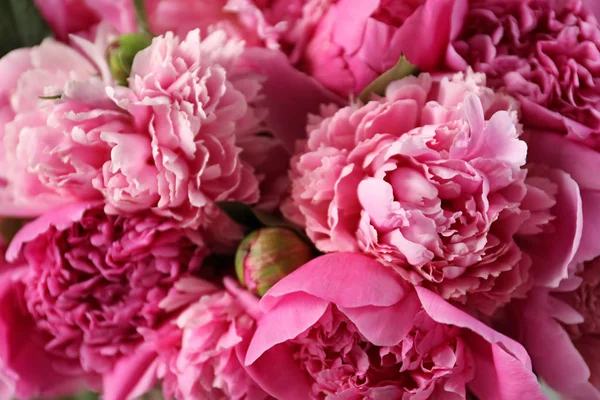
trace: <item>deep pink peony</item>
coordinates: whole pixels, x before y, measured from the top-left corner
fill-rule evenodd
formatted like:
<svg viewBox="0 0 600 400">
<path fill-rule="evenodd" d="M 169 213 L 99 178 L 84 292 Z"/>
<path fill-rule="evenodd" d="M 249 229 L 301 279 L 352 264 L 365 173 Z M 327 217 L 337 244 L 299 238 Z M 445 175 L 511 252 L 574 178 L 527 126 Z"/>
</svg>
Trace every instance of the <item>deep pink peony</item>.
<svg viewBox="0 0 600 400">
<path fill-rule="evenodd" d="M 52 338 L 44 347 L 52 354 L 80 362 L 85 371 L 107 372 L 119 358 L 132 352 L 142 340 L 140 329 L 157 327 L 171 315 L 159 306 L 178 280 L 198 271 L 208 250 L 200 233 L 179 229 L 173 221 L 165 220 L 150 213 L 127 216 L 107 216 L 100 205 L 74 204 L 46 214 L 23 228 L 13 240 L 7 254 L 8 258 L 14 259 L 19 255 L 28 266 L 23 278 L 25 304 L 38 328 L 48 333 Z"/>
<path fill-rule="evenodd" d="M 343 95 L 358 94 L 377 77 L 395 64 L 403 53 L 407 56 L 408 60 L 426 71 L 433 70 L 442 61 L 449 43 L 456 38 L 462 27 L 467 0 L 417 0 L 403 1 L 381 0 L 340 0 L 330 7 L 321 19 L 302 54 L 300 66 L 328 88 Z"/>
<path fill-rule="evenodd" d="M 555 217 L 552 213 L 557 201 L 566 197 L 567 231 L 555 240 L 562 243 L 565 253 L 578 244 L 581 215 L 577 187 L 566 174 L 541 168 L 526 180 L 525 160 L 527 147 L 519 138 L 511 99 L 494 93 L 483 86 L 484 78 L 479 74 L 432 80 L 428 73 L 394 82 L 388 87 L 387 96 L 362 106 L 356 105 L 340 109 L 328 108 L 308 126 L 309 138 L 292 162 L 292 201 L 284 206 L 285 215 L 303 225 L 318 248 L 324 252 L 343 251 L 360 251 L 393 268 L 407 280 L 438 292 L 443 298 L 466 303 L 488 313 L 515 297 L 522 297 L 532 284 L 529 278 L 533 260 L 520 249 L 517 237 L 541 234 Z M 554 287 L 565 274 L 565 261 L 552 259 L 551 269 L 544 260 L 544 250 L 533 267 L 545 270 L 544 282 Z"/>
<path fill-rule="evenodd" d="M 69 34 L 90 29 L 100 21 L 99 16 L 88 6 L 88 0 L 35 0 L 35 4 L 51 27 L 56 37 L 62 40 L 67 40 Z"/>
<path fill-rule="evenodd" d="M 45 346 L 51 339 L 47 333 L 37 327 L 26 307 L 23 296 L 25 288 L 23 279 L 27 272 L 27 267 L 19 263 L 11 265 L 6 263 L 4 257 L 4 246 L 0 242 L 0 399 L 7 400 L 18 398 L 52 397 L 70 395 L 74 395 L 87 385 L 96 388 L 97 377 L 85 374 L 79 365 L 65 358 L 51 354 L 45 350 Z"/>
<path fill-rule="evenodd" d="M 120 362 L 112 373 L 105 376 L 105 387 L 110 389 L 104 394 L 107 400 L 131 398 L 148 390 L 160 379 L 165 397 L 186 400 L 215 399 L 233 399 L 262 400 L 268 397 L 248 375 L 238 358 L 237 349 L 255 328 L 255 319 L 259 314 L 257 298 L 243 290 L 229 278 L 225 279 L 226 290 L 207 286 L 204 282 L 188 278 L 176 283 L 177 291 L 172 292 L 162 305 L 168 310 L 184 301 L 189 305 L 179 316 L 156 331 L 144 330 L 145 341 L 134 354 Z"/>
<path fill-rule="evenodd" d="M 583 5 L 581 0 L 552 1 L 548 0 L 507 1 L 503 0 L 476 0 L 471 2 L 464 30 L 450 48 L 446 59 L 448 67 L 461 71 L 469 65 L 477 71 L 486 73 L 489 85 L 495 89 L 503 88 L 522 102 L 523 124 L 529 126 L 563 131 L 576 140 L 583 141 L 597 149 L 600 144 L 598 137 L 600 130 L 600 28 L 597 20 Z"/>
<path fill-rule="evenodd" d="M 197 226 L 213 215 L 216 208 L 213 202 L 231 200 L 254 204 L 259 198 L 259 182 L 251 166 L 240 158 L 240 140 L 259 132 L 264 112 L 254 109 L 251 103 L 259 98 L 261 86 L 259 78 L 236 67 L 237 59 L 243 48 L 243 43 L 227 39 L 224 32 L 218 31 L 201 40 L 199 30 L 194 30 L 181 40 L 169 33 L 165 36 L 155 38 L 151 46 L 137 54 L 134 61 L 128 88 L 115 88 L 112 94 L 119 105 L 131 113 L 137 130 L 147 134 L 141 139 L 130 143 L 127 136 L 115 135 L 112 139 L 117 145 L 113 150 L 113 163 L 105 169 L 100 187 L 107 200 L 109 211 L 133 211 L 151 208 L 155 213 L 176 219 L 184 226 Z M 136 175 L 144 168 L 150 168 L 149 185 L 140 185 Z M 130 157 L 133 151 L 137 157 Z"/>
<path fill-rule="evenodd" d="M 502 321 L 509 331 L 524 345 L 531 356 L 534 368 L 540 377 L 568 399 L 600 399 L 600 372 L 597 367 L 600 354 L 598 353 L 600 328 L 598 307 L 600 260 L 600 244 L 597 227 L 600 222 L 600 185 L 594 175 L 589 173 L 600 168 L 600 153 L 555 133 L 533 132 L 529 136 L 530 159 L 535 162 L 550 164 L 567 172 L 577 181 L 581 193 L 583 221 L 581 241 L 576 253 L 564 260 L 570 262 L 567 279 L 562 280 L 558 287 L 551 289 L 535 288 L 525 300 L 518 301 L 509 308 L 511 319 Z M 546 242 L 545 249 L 549 252 L 557 250 Z M 561 250 L 566 257 L 571 252 Z"/>
<path fill-rule="evenodd" d="M 464 399 L 469 392 L 486 399 L 544 398 L 532 372 L 529 357 L 518 343 L 494 331 L 424 288 L 414 289 L 391 271 L 365 256 L 353 253 L 338 253 L 317 258 L 281 280 L 260 301 L 265 314 L 259 321 L 257 329 L 249 344 L 245 358 L 249 373 L 269 394 L 280 400 L 339 398 L 423 399 L 427 398 Z"/>
</svg>

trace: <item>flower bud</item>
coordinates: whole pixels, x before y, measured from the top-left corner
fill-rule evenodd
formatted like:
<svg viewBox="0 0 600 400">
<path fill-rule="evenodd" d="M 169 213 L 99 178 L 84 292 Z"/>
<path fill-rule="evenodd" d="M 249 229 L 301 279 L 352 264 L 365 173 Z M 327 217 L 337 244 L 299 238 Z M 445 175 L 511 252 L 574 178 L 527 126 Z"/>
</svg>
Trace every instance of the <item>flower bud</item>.
<svg viewBox="0 0 600 400">
<path fill-rule="evenodd" d="M 112 75 L 119 84 L 123 85 L 127 85 L 127 80 L 131 72 L 133 61 L 137 53 L 150 45 L 152 41 L 152 36 L 146 33 L 133 33 L 120 36 L 116 41 L 111 44 L 107 51 L 107 57 L 110 70 Z"/>
<path fill-rule="evenodd" d="M 264 295 L 270 287 L 287 275 L 313 258 L 313 250 L 309 244 L 300 237 L 297 233 L 290 229 L 278 227 L 267 227 L 255 231 L 248 235 L 241 243 L 237 250 L 235 262 L 238 279 L 249 291 L 260 296 Z"/>
</svg>

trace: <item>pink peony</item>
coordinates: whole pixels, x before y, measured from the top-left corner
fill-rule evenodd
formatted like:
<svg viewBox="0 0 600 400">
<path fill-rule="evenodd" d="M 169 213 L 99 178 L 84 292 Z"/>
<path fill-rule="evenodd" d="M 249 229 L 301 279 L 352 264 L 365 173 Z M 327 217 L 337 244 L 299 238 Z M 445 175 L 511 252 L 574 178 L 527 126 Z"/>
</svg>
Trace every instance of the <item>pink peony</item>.
<svg viewBox="0 0 600 400">
<path fill-rule="evenodd" d="M 145 5 L 150 27 L 153 33 L 161 35 L 170 31 L 179 36 L 184 36 L 192 30 L 199 28 L 203 36 L 216 30 L 223 30 L 232 38 L 243 40 L 249 46 L 267 47 L 272 49 L 281 48 L 286 52 L 290 52 L 305 43 L 322 14 L 333 0 L 206 0 L 202 1 L 188 0 L 147 0 Z M 130 0 L 86 0 L 90 8 L 94 10 L 101 19 L 115 26 L 123 33 L 137 31 L 137 27 L 134 9 Z"/>
<path fill-rule="evenodd" d="M 495 89 L 502 88 L 522 102 L 523 123 L 528 126 L 564 131 L 573 139 L 583 141 L 597 149 L 600 144 L 597 137 L 600 132 L 600 28 L 596 19 L 583 5 L 581 0 L 570 0 L 558 2 L 549 0 L 508 1 L 504 0 L 473 0 L 471 4 L 464 30 L 448 51 L 447 65 L 454 70 L 463 70 L 469 65 L 477 71 L 486 73 L 490 86 Z"/>
<path fill-rule="evenodd" d="M 92 43 L 81 39 L 74 39 L 86 50 L 87 57 L 75 49 L 48 39 L 38 47 L 15 50 L 0 60 L 0 72 L 6 81 L 0 86 L 0 182 L 0 213 L 7 215 L 38 215 L 59 205 L 85 199 L 101 198 L 101 194 L 93 186 L 93 180 L 97 178 L 106 159 L 110 157 L 111 145 L 102 139 L 118 132 L 131 132 L 132 128 L 127 114 L 120 110 L 104 93 L 104 82 L 95 75 L 101 74 L 105 81 L 109 80 L 106 64 L 98 65 L 88 60 L 104 57 L 98 56 L 99 48 L 104 49 L 111 36 L 110 32 L 102 27 L 98 29 L 96 42 Z"/>
<path fill-rule="evenodd" d="M 35 0 L 36 5 L 45 19 L 51 27 L 56 37 L 61 40 L 67 40 L 69 34 L 90 29 L 100 21 L 98 16 L 88 5 L 86 0 Z"/>
<path fill-rule="evenodd" d="M 177 290 L 164 300 L 162 306 L 168 310 L 184 301 L 188 304 L 190 299 L 197 297 L 174 321 L 163 326 L 158 331 L 144 330 L 145 341 L 135 353 L 120 362 L 112 373 L 105 376 L 105 387 L 110 388 L 104 395 L 107 400 L 131 398 L 150 389 L 160 377 L 165 397 L 185 400 L 204 399 L 235 399 L 258 400 L 266 399 L 267 395 L 251 379 L 238 359 L 236 350 L 255 328 L 255 318 L 258 314 L 258 300 L 229 279 L 225 279 L 226 290 L 208 287 L 201 281 L 187 278 L 176 283 Z"/>
<path fill-rule="evenodd" d="M 534 162 L 551 164 L 568 172 L 577 182 L 581 193 L 583 221 L 581 241 L 575 254 L 571 254 L 568 277 L 553 289 L 536 288 L 523 300 L 517 302 L 509 308 L 511 319 L 501 320 L 519 341 L 523 343 L 531 356 L 534 368 L 541 378 L 568 399 L 600 399 L 600 371 L 597 367 L 600 355 L 597 350 L 600 345 L 597 338 L 600 333 L 597 308 L 600 266 L 600 244 L 597 227 L 600 222 L 600 184 L 591 172 L 600 168 L 600 155 L 595 151 L 555 133 L 534 132 L 529 136 L 530 158 Z M 554 247 L 545 243 L 546 252 L 557 251 Z M 563 250 L 566 257 L 570 252 Z"/>
<path fill-rule="evenodd" d="M 567 219 L 568 230 L 559 238 L 565 251 L 576 245 L 581 226 L 577 225 L 579 199 L 576 186 L 566 174 L 558 172 L 546 176 L 547 171 L 540 171 L 526 180 L 525 159 L 527 146 L 519 138 L 512 101 L 482 86 L 484 78 L 479 74 L 432 80 L 428 74 L 410 77 L 390 84 L 385 97 L 361 106 L 327 109 L 308 126 L 309 138 L 292 162 L 292 201 L 283 208 L 288 217 L 305 226 L 309 236 L 321 251 L 360 251 L 391 267 L 412 283 L 425 286 L 438 292 L 443 298 L 468 304 L 488 313 L 515 297 L 522 297 L 532 284 L 529 278 L 532 258 L 521 251 L 517 239 L 541 233 L 555 217 L 552 212 L 561 192 L 575 190 L 573 196 L 566 196 Z M 534 268 L 546 269 L 544 280 L 550 285 L 557 285 L 564 273 L 564 261 L 548 269 L 542 252 L 541 259 Z"/>
<path fill-rule="evenodd" d="M 60 356 L 56 356 L 46 351 L 44 347 L 50 339 L 49 335 L 37 327 L 26 307 L 23 295 L 25 288 L 22 282 L 28 267 L 18 264 L 8 265 L 4 259 L 4 248 L 0 243 L 0 399 L 51 397 L 76 394 L 86 385 L 95 385 L 95 380 L 93 376 L 88 376 L 83 372 L 78 364 Z"/>
<path fill-rule="evenodd" d="M 139 329 L 157 327 L 171 315 L 159 307 L 176 281 L 198 271 L 207 252 L 205 244 L 199 233 L 178 229 L 174 222 L 149 214 L 141 214 L 130 216 L 107 216 L 100 207 L 87 204 L 75 204 L 42 216 L 22 229 L 12 242 L 7 255 L 11 259 L 21 256 L 28 266 L 23 276 L 25 306 L 39 329 L 48 333 L 51 339 L 44 348 L 52 354 L 80 362 L 84 370 L 103 372 L 111 369 L 115 361 L 133 351 L 142 339 Z"/>
<path fill-rule="evenodd" d="M 260 301 L 265 314 L 259 321 L 257 329 L 248 346 L 245 359 L 250 375 L 271 395 L 281 400 L 339 398 L 423 399 L 427 398 L 464 399 L 471 393 L 483 399 L 544 399 L 531 367 L 528 355 L 518 343 L 494 331 L 424 288 L 413 289 L 391 271 L 365 256 L 353 253 L 338 253 L 317 258 L 281 280 Z"/>
<path fill-rule="evenodd" d="M 314 33 L 310 38 L 301 58 L 301 67 L 328 88 L 343 95 L 358 94 L 377 77 L 395 64 L 403 52 L 411 62 L 426 71 L 434 69 L 442 60 L 449 43 L 456 38 L 461 29 L 467 4 L 467 0 L 417 0 L 403 1 L 381 0 L 340 0 L 331 6 L 320 20 Z"/>
<path fill-rule="evenodd" d="M 236 61 L 243 48 L 243 43 L 226 39 L 225 32 L 217 31 L 201 41 L 199 31 L 195 29 L 183 41 L 169 33 L 163 37 L 155 38 L 151 46 L 137 54 L 134 61 L 128 88 L 115 88 L 113 95 L 120 106 L 131 113 L 137 130 L 145 133 L 144 138 L 130 142 L 128 136 L 116 135 L 106 139 L 114 144 L 111 164 L 104 167 L 103 180 L 98 186 L 105 195 L 109 211 L 133 211 L 151 208 L 155 213 L 176 219 L 184 226 L 197 226 L 215 213 L 215 201 L 231 200 L 254 204 L 259 198 L 258 180 L 250 165 L 240 158 L 241 149 L 238 141 L 260 131 L 260 123 L 265 114 L 253 108 L 251 103 L 259 98 L 261 86 L 258 77 L 236 67 Z M 140 185 L 138 175 L 145 168 L 149 168 L 147 179 Z M 132 146 L 137 157 L 130 157 Z"/>
</svg>

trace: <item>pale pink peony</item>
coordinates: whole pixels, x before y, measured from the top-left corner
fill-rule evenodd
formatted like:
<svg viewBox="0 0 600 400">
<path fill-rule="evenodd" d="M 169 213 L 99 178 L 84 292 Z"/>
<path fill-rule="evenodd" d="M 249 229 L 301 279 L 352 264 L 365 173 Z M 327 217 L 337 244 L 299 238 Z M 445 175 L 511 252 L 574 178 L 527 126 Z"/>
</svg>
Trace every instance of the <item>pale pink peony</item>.
<svg viewBox="0 0 600 400">
<path fill-rule="evenodd" d="M 276 284 L 260 301 L 264 313 L 247 349 L 245 358 L 249 373 L 269 394 L 280 400 L 339 398 L 360 399 L 464 399 L 471 393 L 482 399 L 544 399 L 526 352 L 518 343 L 494 331 L 467 314 L 455 308 L 435 294 L 423 288 L 414 289 L 391 271 L 365 256 L 353 253 L 338 253 L 320 257 L 306 264 Z"/>
<path fill-rule="evenodd" d="M 104 395 L 107 400 L 131 398 L 150 389 L 159 378 L 162 383 L 163 394 L 166 398 L 188 400 L 212 399 L 216 400 L 229 399 L 262 400 L 268 397 L 248 375 L 238 358 L 237 349 L 245 341 L 255 328 L 255 319 L 259 314 L 258 299 L 242 289 L 229 278 L 225 279 L 226 290 L 208 286 L 204 282 L 188 278 L 177 282 L 176 289 L 161 305 L 168 310 L 184 302 L 189 305 L 178 317 L 158 330 L 144 330 L 145 341 L 133 355 L 120 361 L 115 370 L 105 377 L 105 387 L 110 388 Z"/>
<path fill-rule="evenodd" d="M 179 229 L 173 221 L 166 220 L 149 213 L 126 216 L 109 216 L 104 213 L 101 205 L 82 204 L 78 203 L 46 214 L 23 228 L 14 239 L 8 252 L 8 258 L 22 257 L 28 268 L 22 278 L 25 287 L 23 295 L 27 309 L 39 329 L 48 333 L 51 339 L 44 348 L 52 354 L 80 362 L 85 371 L 108 372 L 119 358 L 132 352 L 143 339 L 138 329 L 157 327 L 169 318 L 170 314 L 161 308 L 160 304 L 178 280 L 198 271 L 208 251 L 200 232 Z"/>
<path fill-rule="evenodd" d="M 566 174 L 542 171 L 526 180 L 525 160 L 527 147 L 519 138 L 511 99 L 494 93 L 484 86 L 484 77 L 478 74 L 433 80 L 428 74 L 410 77 L 390 84 L 385 97 L 363 105 L 327 109 L 309 125 L 308 139 L 292 162 L 292 201 L 283 207 L 287 216 L 305 227 L 309 236 L 321 251 L 360 251 L 393 268 L 409 281 L 437 291 L 443 298 L 466 303 L 488 313 L 515 297 L 522 297 L 532 284 L 529 277 L 533 259 L 519 248 L 516 236 L 540 234 L 555 217 L 552 213 L 561 186 L 577 187 Z M 568 197 L 568 210 L 575 209 L 568 217 L 575 219 L 562 239 L 567 252 L 578 243 L 577 206 L 578 197 Z M 543 259 L 535 266 L 546 270 L 544 279 L 548 285 L 556 285 L 564 275 L 564 261 L 548 269 L 545 263 Z"/>
<path fill-rule="evenodd" d="M 86 0 L 35 0 L 35 3 L 41 13 L 52 29 L 56 37 L 62 40 L 67 40 L 69 34 L 90 29 L 100 21 L 99 17 L 88 5 Z"/>
<path fill-rule="evenodd" d="M 237 141 L 260 131 L 264 113 L 253 108 L 251 103 L 259 98 L 261 88 L 259 78 L 236 67 L 236 61 L 243 48 L 243 43 L 227 39 L 224 31 L 215 32 L 201 41 L 199 31 L 195 29 L 183 41 L 169 33 L 165 36 L 155 38 L 151 46 L 137 54 L 134 61 L 128 88 L 115 88 L 113 95 L 118 104 L 132 114 L 136 129 L 147 134 L 142 140 L 129 144 L 125 135 L 114 135 L 113 164 L 105 166 L 102 182 L 98 185 L 105 195 L 109 211 L 133 211 L 151 208 L 155 213 L 176 219 L 184 226 L 197 226 L 216 211 L 215 202 L 229 200 L 254 203 L 259 199 L 258 180 L 251 166 L 240 158 L 241 149 Z M 147 166 L 153 170 L 151 178 L 152 186 L 139 184 L 136 176 L 139 171 Z M 133 151 L 137 157 L 130 157 Z"/>
<path fill-rule="evenodd" d="M 489 85 L 496 90 L 502 88 L 522 102 L 523 117 L 522 122 L 527 126 L 563 131 L 575 140 L 582 141 L 595 148 L 599 148 L 600 118 L 600 27 L 597 20 L 583 5 L 581 0 L 554 1 L 550 0 L 472 0 L 464 30 L 449 49 L 446 61 L 449 67 L 456 70 L 462 70 L 469 66 L 487 75 Z"/>
<path fill-rule="evenodd" d="M 434 70 L 443 59 L 448 45 L 461 30 L 467 5 L 467 0 L 416 0 L 404 1 L 382 0 L 339 0 L 330 7 L 319 21 L 317 27 L 302 54 L 300 67 L 328 88 L 342 95 L 358 94 L 372 81 L 395 64 L 404 52 L 409 61 L 426 71 Z"/>
<path fill-rule="evenodd" d="M 93 180 L 99 176 L 104 163 L 110 158 L 112 144 L 103 139 L 117 133 L 128 133 L 132 131 L 131 119 L 110 100 L 105 93 L 105 84 L 111 80 L 102 53 L 113 34 L 110 30 L 102 26 L 96 30 L 95 42 L 90 42 L 77 37 L 73 39 L 84 52 L 48 39 L 39 46 L 28 49 L 15 50 L 0 60 L 0 72 L 4 79 L 0 89 L 0 195 L 0 214 L 35 216 L 60 205 L 80 200 L 94 199 L 103 197 L 93 186 Z"/>
</svg>

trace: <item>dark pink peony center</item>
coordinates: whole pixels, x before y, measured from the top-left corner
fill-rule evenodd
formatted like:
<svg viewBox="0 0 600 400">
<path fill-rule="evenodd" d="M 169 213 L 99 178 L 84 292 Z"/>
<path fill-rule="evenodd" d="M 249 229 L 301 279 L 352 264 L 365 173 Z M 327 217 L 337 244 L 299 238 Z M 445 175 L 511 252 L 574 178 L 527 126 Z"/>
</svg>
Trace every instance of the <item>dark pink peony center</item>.
<svg viewBox="0 0 600 400">
<path fill-rule="evenodd" d="M 417 325 L 398 345 L 381 347 L 368 342 L 349 319 L 335 307 L 331 306 L 317 324 L 297 337 L 293 342 L 296 347 L 295 356 L 302 368 L 313 380 L 313 398 L 322 399 L 343 393 L 351 398 L 406 398 L 418 395 L 426 396 L 439 390 L 443 393 L 442 384 L 456 374 L 464 375 L 464 383 L 472 378 L 472 373 L 468 371 L 466 361 L 470 359 L 470 353 L 463 347 L 458 328 L 437 324 L 424 314 L 419 314 L 416 318 Z"/>
<path fill-rule="evenodd" d="M 156 217 L 127 217 L 107 216 L 99 209 L 86 211 L 80 222 L 63 231 L 52 228 L 46 233 L 25 245 L 24 255 L 32 269 L 25 283 L 26 287 L 25 296 L 28 308 L 40 328 L 50 333 L 53 338 L 48 345 L 49 350 L 71 358 L 80 358 L 84 368 L 109 369 L 116 356 L 129 353 L 141 339 L 138 328 L 154 328 L 169 316 L 158 306 L 176 280 L 199 268 L 206 251 L 201 242 L 189 239 L 183 231 L 174 229 L 166 222 Z"/>
</svg>

